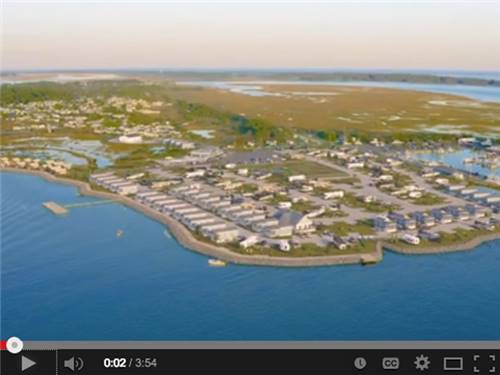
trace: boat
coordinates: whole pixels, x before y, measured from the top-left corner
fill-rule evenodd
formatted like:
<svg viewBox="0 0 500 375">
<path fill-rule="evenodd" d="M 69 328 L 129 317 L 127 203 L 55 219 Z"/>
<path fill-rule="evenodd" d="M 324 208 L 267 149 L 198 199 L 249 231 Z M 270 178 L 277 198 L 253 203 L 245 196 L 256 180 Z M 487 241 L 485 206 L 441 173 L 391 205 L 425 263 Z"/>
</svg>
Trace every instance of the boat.
<svg viewBox="0 0 500 375">
<path fill-rule="evenodd" d="M 222 267 L 227 265 L 228 264 L 224 261 L 217 259 L 210 259 L 209 258 L 208 263 L 211 266 L 218 267 Z"/>
<path fill-rule="evenodd" d="M 124 232 L 123 230 L 119 229 L 118 231 L 117 229 L 116 236 L 116 237 L 120 237 L 123 236 Z"/>
</svg>

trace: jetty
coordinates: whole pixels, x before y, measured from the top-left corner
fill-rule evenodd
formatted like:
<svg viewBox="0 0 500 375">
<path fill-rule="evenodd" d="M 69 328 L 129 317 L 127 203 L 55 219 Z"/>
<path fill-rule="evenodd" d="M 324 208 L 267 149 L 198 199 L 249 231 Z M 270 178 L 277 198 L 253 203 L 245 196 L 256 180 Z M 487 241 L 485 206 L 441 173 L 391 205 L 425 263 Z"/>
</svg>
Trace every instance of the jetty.
<svg viewBox="0 0 500 375">
<path fill-rule="evenodd" d="M 64 207 L 60 205 L 55 202 L 51 201 L 47 202 L 45 202 L 44 201 L 43 206 L 52 212 L 57 215 L 63 215 L 68 213 L 68 210 Z"/>
<path fill-rule="evenodd" d="M 84 202 L 75 203 L 62 205 L 52 201 L 42 203 L 44 204 L 42 205 L 55 214 L 62 215 L 68 213 L 70 208 L 80 208 L 89 207 L 106 204 L 116 203 L 116 200 L 100 200 Z"/>
</svg>

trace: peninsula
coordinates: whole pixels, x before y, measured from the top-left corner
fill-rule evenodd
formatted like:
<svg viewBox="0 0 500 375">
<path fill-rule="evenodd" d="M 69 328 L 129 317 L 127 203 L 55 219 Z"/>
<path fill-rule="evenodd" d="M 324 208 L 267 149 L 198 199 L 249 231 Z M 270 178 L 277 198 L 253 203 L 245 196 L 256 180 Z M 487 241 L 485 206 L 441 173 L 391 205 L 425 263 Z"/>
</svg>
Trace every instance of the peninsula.
<svg viewBox="0 0 500 375">
<path fill-rule="evenodd" d="M 0 165 L 2 171 L 35 174 L 52 181 L 73 184 L 84 194 L 118 201 L 166 225 L 177 240 L 188 248 L 231 263 L 279 266 L 313 266 L 360 263 L 367 264 L 382 261 L 384 249 L 406 254 L 425 254 L 470 250 L 482 242 L 500 238 L 500 187 L 497 171 L 500 164 L 500 149 L 497 133 L 500 104 L 480 102 L 458 96 L 377 88 L 348 88 L 314 85 L 268 84 L 261 88 L 267 95 L 253 96 L 245 92 L 234 92 L 221 88 L 177 84 L 162 77 L 140 77 L 65 83 L 44 82 L 4 85 L 1 92 L 2 142 Z M 465 158 L 461 167 L 422 158 L 429 150 L 441 154 L 466 152 L 472 156 Z M 382 96 L 395 99 L 382 111 L 373 106 L 373 97 Z M 451 117 L 455 123 L 444 129 L 439 122 Z M 490 171 L 482 174 L 470 170 L 472 164 Z M 421 127 L 422 121 L 429 122 L 430 127 Z"/>
</svg>

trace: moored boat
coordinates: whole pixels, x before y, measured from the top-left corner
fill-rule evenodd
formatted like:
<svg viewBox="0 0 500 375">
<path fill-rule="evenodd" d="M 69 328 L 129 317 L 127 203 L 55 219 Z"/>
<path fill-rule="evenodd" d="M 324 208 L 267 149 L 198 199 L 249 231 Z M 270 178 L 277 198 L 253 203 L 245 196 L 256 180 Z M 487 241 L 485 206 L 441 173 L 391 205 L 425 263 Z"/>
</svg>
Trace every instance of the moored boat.
<svg viewBox="0 0 500 375">
<path fill-rule="evenodd" d="M 218 267 L 222 267 L 227 265 L 228 264 L 224 261 L 217 259 L 210 259 L 209 258 L 208 263 L 211 266 Z"/>
</svg>

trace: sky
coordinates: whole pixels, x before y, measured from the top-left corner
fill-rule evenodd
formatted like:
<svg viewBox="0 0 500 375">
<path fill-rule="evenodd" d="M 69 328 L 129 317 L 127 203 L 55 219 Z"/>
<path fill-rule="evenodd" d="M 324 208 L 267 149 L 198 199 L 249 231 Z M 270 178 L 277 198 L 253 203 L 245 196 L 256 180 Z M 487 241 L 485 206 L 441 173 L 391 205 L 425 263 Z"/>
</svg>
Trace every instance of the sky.
<svg viewBox="0 0 500 375">
<path fill-rule="evenodd" d="M 486 2 L 437 2 L 433 1 L 407 2 L 377 2 L 373 1 L 355 2 L 248 2 L 226 2 L 96 1 L 24 1 L 4 0 L 2 5 L 1 70 L 98 68 L 262 68 L 355 68 L 489 70 L 500 70 L 500 1 Z"/>
</svg>

